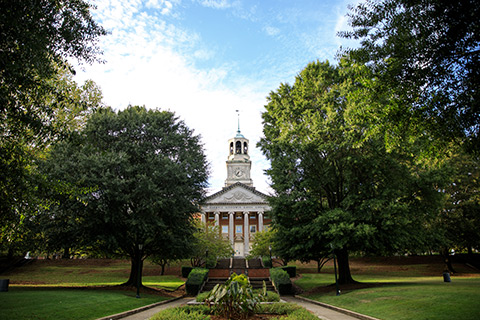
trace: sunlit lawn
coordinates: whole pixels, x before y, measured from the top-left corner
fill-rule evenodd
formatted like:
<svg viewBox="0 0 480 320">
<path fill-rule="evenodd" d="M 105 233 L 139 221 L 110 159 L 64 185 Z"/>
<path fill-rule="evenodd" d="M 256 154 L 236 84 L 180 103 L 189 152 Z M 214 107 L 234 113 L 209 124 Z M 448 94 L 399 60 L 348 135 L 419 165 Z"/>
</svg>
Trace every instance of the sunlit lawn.
<svg viewBox="0 0 480 320">
<path fill-rule="evenodd" d="M 136 291 L 134 287 L 130 291 L 101 288 L 123 284 L 128 278 L 130 270 L 130 265 L 128 261 L 107 260 L 89 261 L 38 261 L 5 274 L 0 275 L 0 278 L 10 278 L 9 292 L 0 292 L 0 319 L 95 319 L 169 299 L 164 296 L 141 293 L 141 299 L 136 298 Z M 173 275 L 159 276 L 158 266 L 146 263 L 144 270 L 143 285 L 149 287 L 171 291 L 175 290 L 184 283 L 182 279 Z"/>
<path fill-rule="evenodd" d="M 439 276 L 434 277 L 420 276 L 416 277 L 398 276 L 390 276 L 386 274 L 377 274 L 375 275 L 360 275 L 353 277 L 358 281 L 371 284 L 378 284 L 378 286 L 363 289 L 349 290 L 342 290 L 341 296 L 335 296 L 334 291 L 328 292 L 304 294 L 308 298 L 386 320 L 419 319 L 448 319 L 475 320 L 480 319 L 480 275 L 475 275 L 462 277 L 453 276 L 450 283 L 443 282 L 443 277 Z M 305 290 L 311 290 L 318 287 L 334 284 L 334 278 L 332 274 L 304 274 L 296 283 Z"/>
<path fill-rule="evenodd" d="M 45 320 L 56 319 L 95 319 L 133 309 L 147 305 L 168 299 L 161 296 L 142 293 L 140 299 L 136 298 L 135 292 L 110 290 L 80 289 L 52 288 L 25 288 L 11 287 L 8 292 L 0 292 L 0 301 L 1 319 L 20 319 L 24 320 L 31 319 Z"/>
</svg>

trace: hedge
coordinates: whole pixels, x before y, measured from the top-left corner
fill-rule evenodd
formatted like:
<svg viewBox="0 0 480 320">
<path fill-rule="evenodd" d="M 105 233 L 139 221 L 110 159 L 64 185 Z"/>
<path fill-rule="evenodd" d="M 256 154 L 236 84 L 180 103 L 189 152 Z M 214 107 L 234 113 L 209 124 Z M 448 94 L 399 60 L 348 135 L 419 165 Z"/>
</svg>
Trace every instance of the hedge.
<svg viewBox="0 0 480 320">
<path fill-rule="evenodd" d="M 296 266 L 284 266 L 280 268 L 287 272 L 290 278 L 292 278 L 296 277 Z"/>
<path fill-rule="evenodd" d="M 203 284 L 207 279 L 209 270 L 204 268 L 194 268 L 190 273 L 188 276 L 186 283 L 186 288 L 187 294 L 193 295 L 197 295 L 201 288 Z"/>
<path fill-rule="evenodd" d="M 182 266 L 181 269 L 181 273 L 183 278 L 188 278 L 188 276 L 193 269 L 193 267 L 189 266 Z"/>
<path fill-rule="evenodd" d="M 275 287 L 280 295 L 287 294 L 291 294 L 292 292 L 292 284 L 288 273 L 280 268 L 274 268 L 270 269 L 270 276 L 273 283 Z"/>
</svg>

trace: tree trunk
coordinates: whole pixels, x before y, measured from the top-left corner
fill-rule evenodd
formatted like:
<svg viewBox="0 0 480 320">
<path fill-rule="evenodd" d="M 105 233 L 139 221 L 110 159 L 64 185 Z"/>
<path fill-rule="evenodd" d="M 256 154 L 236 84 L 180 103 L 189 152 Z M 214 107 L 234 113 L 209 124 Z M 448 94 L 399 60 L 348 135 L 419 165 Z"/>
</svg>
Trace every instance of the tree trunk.
<svg viewBox="0 0 480 320">
<path fill-rule="evenodd" d="M 134 254 L 131 258 L 131 268 L 130 275 L 128 281 L 123 284 L 123 285 L 130 286 L 137 286 L 140 281 L 140 287 L 142 286 L 142 282 L 143 260 L 139 249 L 136 249 Z"/>
<path fill-rule="evenodd" d="M 62 258 L 63 259 L 70 259 L 70 249 L 71 248 L 68 247 L 64 248 L 64 252 Z"/>
<path fill-rule="evenodd" d="M 348 251 L 347 249 L 338 249 L 340 250 L 335 250 L 335 253 L 337 257 L 338 265 L 338 283 L 341 284 L 349 284 L 356 283 L 356 281 L 352 278 L 350 270 L 349 262 Z"/>
<path fill-rule="evenodd" d="M 447 271 L 451 273 L 456 273 L 456 271 L 454 270 L 448 248 L 444 248 L 442 251 L 443 258 L 444 258 L 446 272 Z"/>
</svg>

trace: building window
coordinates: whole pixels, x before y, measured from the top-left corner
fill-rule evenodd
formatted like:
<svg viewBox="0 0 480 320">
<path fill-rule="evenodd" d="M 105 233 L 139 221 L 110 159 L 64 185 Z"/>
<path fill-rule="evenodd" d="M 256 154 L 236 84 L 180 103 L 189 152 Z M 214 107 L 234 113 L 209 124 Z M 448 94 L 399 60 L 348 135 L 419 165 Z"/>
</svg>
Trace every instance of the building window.
<svg viewBox="0 0 480 320">
<path fill-rule="evenodd" d="M 256 231 L 256 225 L 251 225 L 250 228 L 250 233 L 255 233 Z"/>
<path fill-rule="evenodd" d="M 222 234 L 228 234 L 228 226 L 227 225 L 223 225 L 222 228 Z"/>
<path fill-rule="evenodd" d="M 237 234 L 241 234 L 243 231 L 242 225 L 237 225 L 236 228 L 236 232 Z"/>
<path fill-rule="evenodd" d="M 234 153 L 239 154 L 243 153 L 242 152 L 242 148 L 241 143 L 242 142 L 238 141 L 236 143 L 236 152 Z"/>
<path fill-rule="evenodd" d="M 256 214 L 252 214 L 248 217 L 253 220 L 254 219 L 256 219 Z"/>
<path fill-rule="evenodd" d="M 242 219 L 242 214 L 240 213 L 236 213 L 235 218 L 235 219 L 239 220 Z"/>
<path fill-rule="evenodd" d="M 244 154 L 248 154 L 248 147 L 247 142 L 244 142 Z"/>
<path fill-rule="evenodd" d="M 269 231 L 269 225 L 264 225 L 263 227 L 264 231 L 267 231 L 265 232 Z"/>
<path fill-rule="evenodd" d="M 228 218 L 229 218 L 227 213 L 222 213 L 222 220 L 228 220 Z"/>
<path fill-rule="evenodd" d="M 209 213 L 208 216 L 209 221 L 210 220 L 214 220 L 215 216 L 214 213 Z"/>
</svg>

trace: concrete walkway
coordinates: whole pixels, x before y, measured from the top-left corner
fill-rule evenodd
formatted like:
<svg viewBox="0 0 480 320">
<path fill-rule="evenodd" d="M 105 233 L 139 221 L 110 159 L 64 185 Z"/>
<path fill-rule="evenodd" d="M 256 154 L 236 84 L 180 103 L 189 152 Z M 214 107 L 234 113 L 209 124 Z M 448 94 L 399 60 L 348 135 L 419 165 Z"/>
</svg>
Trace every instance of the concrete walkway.
<svg viewBox="0 0 480 320">
<path fill-rule="evenodd" d="M 378 320 L 378 319 L 343 309 L 301 297 L 287 296 L 282 296 L 281 299 L 286 302 L 296 304 L 310 311 L 321 319 L 326 320 Z M 164 309 L 184 305 L 191 301 L 194 301 L 194 298 L 182 298 L 166 301 L 156 304 L 129 311 L 123 313 L 102 318 L 97 320 L 114 320 L 118 319 L 127 320 L 147 320 L 157 313 Z"/>
<path fill-rule="evenodd" d="M 296 304 L 310 311 L 321 319 L 326 320 L 359 320 L 357 319 L 366 320 L 378 320 L 378 319 L 348 310 L 329 305 L 319 302 L 298 296 L 282 296 L 281 299 L 286 302 Z"/>
</svg>

